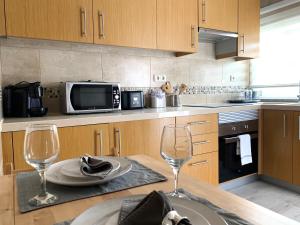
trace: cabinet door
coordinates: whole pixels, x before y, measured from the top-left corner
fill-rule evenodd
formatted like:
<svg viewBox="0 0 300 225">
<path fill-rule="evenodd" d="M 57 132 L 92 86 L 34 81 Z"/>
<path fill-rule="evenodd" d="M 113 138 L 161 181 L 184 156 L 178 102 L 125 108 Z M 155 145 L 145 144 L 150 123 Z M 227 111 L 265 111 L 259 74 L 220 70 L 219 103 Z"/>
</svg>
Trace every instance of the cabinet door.
<svg viewBox="0 0 300 225">
<path fill-rule="evenodd" d="M 4 2 L 4 0 L 0 0 L 0 36 L 4 36 L 6 35 L 5 20 Z"/>
<path fill-rule="evenodd" d="M 128 122 L 123 122 L 110 124 L 110 136 L 111 134 L 110 141 L 111 151 L 113 151 L 116 156 L 126 156 L 138 154 L 144 154 L 144 131 L 145 133 L 144 126 L 144 121 L 132 121 Z"/>
<path fill-rule="evenodd" d="M 198 25 L 197 0 L 157 0 L 157 45 L 158 49 L 174 51 L 181 52 L 196 52 L 198 45 Z"/>
<path fill-rule="evenodd" d="M 196 156 L 192 156 L 194 157 L 184 165 L 182 169 L 182 174 L 184 174 L 205 182 L 215 185 L 219 184 L 218 183 L 218 152 L 211 152 L 213 153 L 204 154 Z"/>
<path fill-rule="evenodd" d="M 238 31 L 239 35 L 238 42 L 238 56 L 246 58 L 254 58 L 258 57 L 259 53 L 259 46 L 260 24 L 260 0 L 239 0 L 239 20 Z"/>
<path fill-rule="evenodd" d="M 94 22 L 94 42 L 100 44 L 105 44 L 133 47 L 150 48 L 156 48 L 156 0 L 93 0 Z"/>
<path fill-rule="evenodd" d="M 233 32 L 237 32 L 238 26 L 238 0 L 199 0 L 199 27 L 219 30 Z"/>
<path fill-rule="evenodd" d="M 77 157 L 81 156 L 85 154 L 96 155 L 110 155 L 109 148 L 109 140 L 108 127 L 107 123 L 102 125 L 94 125 L 71 127 L 59 128 L 58 131 L 59 134 L 60 148 L 59 160 L 63 160 Z M 17 132 L 13 132 L 13 136 L 14 162 L 14 167 L 16 171 L 33 169 L 25 162 L 23 154 L 24 139 L 25 133 L 24 131 L 19 131 Z"/>
<path fill-rule="evenodd" d="M 6 2 L 7 33 L 8 36 L 24 37 L 43 39 L 58 40 L 93 43 L 93 29 L 92 6 L 92 0 L 12 0 L 6 1 Z"/>
<path fill-rule="evenodd" d="M 294 135 L 293 148 L 293 183 L 297 185 L 300 185 L 300 145 L 300 112 L 294 112 L 294 130 L 293 137 Z"/>
<path fill-rule="evenodd" d="M 264 110 L 263 129 L 263 174 L 288 182 L 292 183 L 292 144 L 293 136 L 292 138 L 293 126 L 293 113 L 290 111 Z"/>
</svg>

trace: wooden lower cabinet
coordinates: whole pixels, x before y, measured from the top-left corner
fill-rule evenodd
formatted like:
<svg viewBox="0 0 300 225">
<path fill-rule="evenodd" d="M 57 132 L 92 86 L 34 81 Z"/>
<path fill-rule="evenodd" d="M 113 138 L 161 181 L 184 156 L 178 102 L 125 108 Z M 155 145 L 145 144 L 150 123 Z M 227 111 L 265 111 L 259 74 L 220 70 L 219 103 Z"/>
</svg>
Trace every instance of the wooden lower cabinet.
<svg viewBox="0 0 300 225">
<path fill-rule="evenodd" d="M 114 153 L 110 152 L 109 143 L 109 133 L 108 124 L 101 124 L 99 125 L 95 125 L 81 126 L 60 128 L 58 129 L 60 144 L 60 151 L 59 160 L 62 160 L 71 158 L 78 157 L 85 154 L 96 155 L 110 155 Z M 13 170 L 18 171 L 33 169 L 24 161 L 23 151 L 25 131 L 18 131 L 16 132 L 10 132 L 2 134 L 2 140 L 3 152 L 5 152 L 6 160 L 4 157 L 4 169 L 6 173 L 10 172 L 8 168 L 12 162 L 13 166 Z"/>
<path fill-rule="evenodd" d="M 293 111 L 265 110 L 264 110 L 263 114 L 263 173 L 268 176 L 291 183 L 292 183 L 293 159 L 292 149 L 293 135 Z"/>
<path fill-rule="evenodd" d="M 138 154 L 145 154 L 150 156 L 156 159 L 161 159 L 160 154 L 160 140 L 164 125 L 175 124 L 175 118 L 165 118 L 161 119 L 145 120 L 125 122 L 114 123 L 110 124 L 110 141 L 111 151 L 116 153 L 114 155 L 126 156 Z"/>
<path fill-rule="evenodd" d="M 191 160 L 186 163 L 187 164 L 183 166 L 181 173 L 192 177 L 197 179 L 198 180 L 206 182 L 214 185 L 218 185 L 218 179 L 219 181 L 218 174 L 218 152 L 213 152 L 211 153 L 203 154 L 201 155 L 193 156 Z"/>
<path fill-rule="evenodd" d="M 4 4 L 4 0 L 0 0 L 0 36 L 5 36 L 6 34 L 5 16 Z"/>
<path fill-rule="evenodd" d="M 298 185 L 300 185 L 300 112 L 294 112 L 293 119 L 294 128 L 293 139 L 293 184 Z"/>
</svg>

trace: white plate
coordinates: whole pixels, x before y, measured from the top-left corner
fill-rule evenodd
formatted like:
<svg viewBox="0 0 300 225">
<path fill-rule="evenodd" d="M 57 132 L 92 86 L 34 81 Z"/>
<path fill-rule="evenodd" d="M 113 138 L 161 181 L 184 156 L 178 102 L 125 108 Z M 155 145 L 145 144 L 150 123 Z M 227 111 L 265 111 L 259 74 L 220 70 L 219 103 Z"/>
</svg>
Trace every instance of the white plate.
<svg viewBox="0 0 300 225">
<path fill-rule="evenodd" d="M 61 168 L 60 172 L 64 175 L 73 178 L 85 178 L 88 176 L 83 175 L 81 172 L 80 168 L 81 164 L 80 159 L 71 159 L 65 161 L 65 165 Z M 112 158 L 107 158 L 109 157 L 103 158 L 99 158 L 111 163 L 113 167 L 113 168 L 110 173 L 110 174 L 119 169 L 120 167 L 120 162 Z"/>
<path fill-rule="evenodd" d="M 125 174 L 131 170 L 132 166 L 131 162 L 128 160 L 124 158 L 112 157 L 97 157 L 100 159 L 112 159 L 117 161 L 121 164 L 118 170 L 116 170 L 108 175 L 103 179 L 92 177 L 87 177 L 89 176 L 77 178 L 73 177 L 65 176 L 61 171 L 64 166 L 69 163 L 69 161 L 73 160 L 75 159 L 65 160 L 54 164 L 49 167 L 46 173 L 46 177 L 49 182 L 61 185 L 72 186 L 90 186 L 105 183 L 111 180 L 121 176 Z"/>
<path fill-rule="evenodd" d="M 119 211 L 121 207 L 123 198 L 120 198 L 100 203 L 94 206 L 85 211 L 72 222 L 71 225 L 117 225 L 118 223 Z M 188 200 L 171 197 L 171 202 L 174 208 L 178 211 L 180 215 L 188 217 L 192 224 L 199 225 L 228 225 L 218 214 L 204 205 L 197 202 Z M 142 196 L 132 196 L 132 198 L 139 198 Z"/>
</svg>

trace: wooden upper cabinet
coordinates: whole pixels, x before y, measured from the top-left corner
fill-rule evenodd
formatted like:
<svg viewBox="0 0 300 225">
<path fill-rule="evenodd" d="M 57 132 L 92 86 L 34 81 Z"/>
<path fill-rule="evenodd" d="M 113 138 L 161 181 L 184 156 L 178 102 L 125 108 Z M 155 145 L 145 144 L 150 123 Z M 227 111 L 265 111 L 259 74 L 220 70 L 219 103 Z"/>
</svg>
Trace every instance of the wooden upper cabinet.
<svg viewBox="0 0 300 225">
<path fill-rule="evenodd" d="M 239 35 L 238 42 L 238 57 L 249 58 L 254 58 L 258 57 L 259 53 L 260 19 L 260 0 L 239 0 L 239 18 L 238 31 Z"/>
<path fill-rule="evenodd" d="M 6 3 L 7 31 L 7 35 L 10 36 L 42 39 L 57 40 L 93 43 L 93 28 L 92 5 L 92 0 L 14 0 L 8 0 Z"/>
<path fill-rule="evenodd" d="M 263 123 L 263 172 L 264 174 L 287 182 L 292 183 L 292 156 L 293 126 L 293 112 L 289 111 L 264 110 Z"/>
<path fill-rule="evenodd" d="M 94 42 L 98 44 L 103 44 L 123 46 L 134 47 L 149 48 L 156 49 L 156 0 L 94 0 L 93 3 L 94 27 Z"/>
<path fill-rule="evenodd" d="M 237 32 L 238 30 L 238 0 L 199 0 L 199 27 L 203 28 L 214 29 L 224 31 L 233 32 Z"/>
<path fill-rule="evenodd" d="M 293 124 L 294 122 L 293 147 L 293 184 L 300 185 L 300 162 L 299 164 L 300 158 L 300 112 L 294 112 L 294 117 Z"/>
<path fill-rule="evenodd" d="M 179 52 L 196 52 L 198 47 L 198 5 L 197 0 L 157 0 L 157 48 L 163 50 L 167 50 Z"/>
<path fill-rule="evenodd" d="M 5 36 L 6 34 L 5 19 L 5 13 L 4 0 L 0 0 L 0 36 Z"/>
</svg>

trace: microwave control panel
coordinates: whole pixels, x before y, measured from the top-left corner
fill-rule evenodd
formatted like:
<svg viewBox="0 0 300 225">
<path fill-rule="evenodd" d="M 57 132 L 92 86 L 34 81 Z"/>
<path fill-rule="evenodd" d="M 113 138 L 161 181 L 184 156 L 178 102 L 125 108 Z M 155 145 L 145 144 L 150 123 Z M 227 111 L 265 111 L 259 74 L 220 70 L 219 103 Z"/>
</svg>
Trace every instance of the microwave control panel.
<svg viewBox="0 0 300 225">
<path fill-rule="evenodd" d="M 119 86 L 113 86 L 113 108 L 116 109 L 120 108 L 121 105 L 120 104 L 121 99 L 119 98 L 121 98 L 120 95 L 120 90 Z"/>
</svg>

